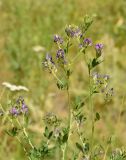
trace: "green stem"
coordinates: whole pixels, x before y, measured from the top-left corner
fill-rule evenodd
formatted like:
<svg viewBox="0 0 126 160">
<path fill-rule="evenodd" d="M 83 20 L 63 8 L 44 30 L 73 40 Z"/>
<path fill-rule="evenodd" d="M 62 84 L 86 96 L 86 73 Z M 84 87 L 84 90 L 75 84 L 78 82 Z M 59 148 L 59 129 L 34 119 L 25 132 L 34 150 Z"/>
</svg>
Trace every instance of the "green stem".
<svg viewBox="0 0 126 160">
<path fill-rule="evenodd" d="M 26 131 L 25 127 L 22 126 L 18 119 L 17 120 L 16 118 L 17 122 L 22 129 L 23 131 L 23 133 L 27 139 L 29 144 L 30 145 L 33 150 L 34 148 L 34 147 L 30 139 L 29 138 L 29 137 Z"/>
<path fill-rule="evenodd" d="M 57 81 L 59 81 L 63 86 L 63 83 L 57 76 L 53 71 L 52 73 L 53 75 Z"/>
<path fill-rule="evenodd" d="M 89 100 L 91 112 L 91 139 L 90 152 L 90 159 L 92 159 L 93 150 L 94 136 L 94 111 L 92 97 L 92 90 L 91 77 L 90 68 L 89 70 Z"/>
<path fill-rule="evenodd" d="M 104 160 L 106 160 L 107 153 L 109 148 L 109 143 L 106 148 L 105 153 L 103 159 Z"/>
<path fill-rule="evenodd" d="M 25 152 L 29 159 L 30 160 L 32 159 L 28 156 L 28 154 L 26 148 L 24 147 L 22 142 L 21 141 L 17 135 L 16 137 L 17 139 L 20 144 L 23 148 Z"/>
<path fill-rule="evenodd" d="M 68 118 L 69 116 L 68 127 L 68 138 L 66 143 L 65 144 L 63 151 L 63 160 L 66 160 L 67 156 L 68 143 L 69 141 L 71 128 L 72 118 L 71 108 L 70 103 L 70 98 L 69 87 L 69 83 L 68 84 L 67 92 L 68 100 L 68 105 L 69 113 Z M 69 82 L 69 77 L 68 76 L 68 80 Z"/>
<path fill-rule="evenodd" d="M 82 52 L 78 52 L 78 53 L 71 61 L 70 65 L 72 65 L 75 61 L 80 55 L 81 53 L 82 55 Z"/>
<path fill-rule="evenodd" d="M 66 143 L 64 147 L 62 150 L 63 156 L 62 155 L 62 160 L 65 160 L 65 155 Z"/>
<path fill-rule="evenodd" d="M 80 143 L 81 141 L 82 145 L 84 145 L 82 136 L 81 136 L 79 124 L 76 122 L 78 135 L 79 135 Z"/>
<path fill-rule="evenodd" d="M 85 49 L 83 52 L 84 53 L 84 57 L 86 64 L 88 68 L 89 82 L 89 102 L 91 114 L 91 136 L 90 151 L 90 160 L 92 160 L 93 152 L 94 137 L 94 110 L 92 96 L 93 95 L 92 90 L 91 75 L 91 69 L 89 63 L 90 63 L 86 55 Z"/>
</svg>

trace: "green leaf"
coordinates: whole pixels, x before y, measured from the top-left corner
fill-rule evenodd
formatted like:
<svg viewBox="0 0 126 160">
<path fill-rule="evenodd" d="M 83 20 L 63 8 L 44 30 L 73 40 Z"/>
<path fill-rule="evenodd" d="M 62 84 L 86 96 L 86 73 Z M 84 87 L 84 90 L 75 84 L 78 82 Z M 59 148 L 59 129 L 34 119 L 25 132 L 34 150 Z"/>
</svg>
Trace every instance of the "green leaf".
<svg viewBox="0 0 126 160">
<path fill-rule="evenodd" d="M 76 147 L 82 152 L 83 152 L 83 148 L 77 141 L 76 143 Z"/>
<path fill-rule="evenodd" d="M 46 125 L 44 135 L 47 139 L 50 139 L 52 137 L 53 133 L 53 131 L 49 131 L 48 127 Z"/>
<path fill-rule="evenodd" d="M 85 105 L 84 100 L 83 102 L 79 96 L 77 97 L 76 98 L 74 104 L 74 109 L 78 110 L 84 106 Z"/>
<path fill-rule="evenodd" d="M 67 89 L 68 85 L 68 84 L 67 80 L 62 80 L 62 83 L 58 81 L 57 84 L 57 86 L 60 90 Z"/>
<path fill-rule="evenodd" d="M 44 135 L 47 139 L 49 135 L 49 130 L 47 126 L 46 125 Z"/>
<path fill-rule="evenodd" d="M 5 132 L 6 133 L 10 136 L 12 137 L 17 136 L 19 129 L 17 127 L 13 127 L 12 129 L 8 131 L 6 129 Z"/>
<path fill-rule="evenodd" d="M 67 77 L 71 77 L 69 76 L 73 73 L 72 72 L 69 68 L 67 71 Z"/>
<path fill-rule="evenodd" d="M 92 68 L 96 67 L 99 63 L 99 62 L 95 57 L 92 61 Z"/>
<path fill-rule="evenodd" d="M 84 150 L 85 152 L 89 152 L 90 148 L 90 146 L 88 142 L 84 144 Z"/>
<path fill-rule="evenodd" d="M 95 118 L 95 122 L 96 121 L 100 120 L 100 114 L 97 112 L 95 116 L 96 116 Z"/>
<path fill-rule="evenodd" d="M 53 131 L 51 131 L 48 136 L 48 140 L 49 139 L 52 137 L 53 133 Z"/>
<path fill-rule="evenodd" d="M 67 142 L 68 138 L 68 133 L 67 133 L 65 134 L 64 135 L 62 141 L 63 143 Z"/>
<path fill-rule="evenodd" d="M 63 131 L 62 143 L 63 143 L 67 142 L 68 138 L 68 136 L 69 128 L 64 128 Z"/>
</svg>

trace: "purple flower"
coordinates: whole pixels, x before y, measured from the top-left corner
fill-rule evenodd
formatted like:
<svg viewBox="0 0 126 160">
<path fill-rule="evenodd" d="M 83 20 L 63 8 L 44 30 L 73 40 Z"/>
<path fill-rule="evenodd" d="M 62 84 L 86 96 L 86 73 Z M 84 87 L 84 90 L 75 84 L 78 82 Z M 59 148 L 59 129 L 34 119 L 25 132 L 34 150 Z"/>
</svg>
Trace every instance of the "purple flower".
<svg viewBox="0 0 126 160">
<path fill-rule="evenodd" d="M 47 52 L 45 59 L 42 63 L 45 68 L 49 70 L 50 73 L 52 73 L 52 71 L 55 72 L 57 72 L 57 69 L 51 55 L 50 56 Z"/>
<path fill-rule="evenodd" d="M 52 58 L 52 56 L 47 53 L 46 56 L 45 60 L 47 61 L 45 62 L 52 62 L 50 63 L 54 64 L 54 62 Z"/>
<path fill-rule="evenodd" d="M 47 53 L 46 56 L 45 60 L 46 59 L 48 61 L 52 61 L 52 56 Z"/>
<path fill-rule="evenodd" d="M 54 35 L 54 42 L 57 43 L 62 44 L 63 43 L 63 39 L 58 35 Z"/>
<path fill-rule="evenodd" d="M 102 50 L 103 48 L 103 44 L 96 44 L 95 47 L 96 50 Z"/>
<path fill-rule="evenodd" d="M 93 79 L 96 80 L 102 77 L 101 76 L 99 73 L 95 72 L 92 74 Z"/>
<path fill-rule="evenodd" d="M 28 112 L 28 108 L 27 105 L 23 103 L 21 108 L 21 112 L 25 114 L 29 113 Z"/>
<path fill-rule="evenodd" d="M 92 45 L 92 40 L 89 38 L 85 38 L 83 44 L 84 42 L 84 46 L 87 46 L 85 47 L 90 46 Z"/>
<path fill-rule="evenodd" d="M 99 58 L 101 56 L 103 48 L 103 44 L 101 44 L 99 43 L 95 45 L 96 53 L 96 57 Z"/>
<path fill-rule="evenodd" d="M 78 26 L 70 25 L 66 27 L 65 31 L 68 37 L 74 38 L 75 37 L 80 37 L 81 35 L 81 31 Z"/>
<path fill-rule="evenodd" d="M 9 113 L 13 116 L 18 116 L 20 112 L 19 111 L 16 107 L 12 107 L 9 112 L 11 112 Z"/>
<path fill-rule="evenodd" d="M 59 49 L 56 54 L 56 58 L 59 59 L 60 58 L 64 59 L 64 55 L 65 53 L 63 49 Z"/>
</svg>

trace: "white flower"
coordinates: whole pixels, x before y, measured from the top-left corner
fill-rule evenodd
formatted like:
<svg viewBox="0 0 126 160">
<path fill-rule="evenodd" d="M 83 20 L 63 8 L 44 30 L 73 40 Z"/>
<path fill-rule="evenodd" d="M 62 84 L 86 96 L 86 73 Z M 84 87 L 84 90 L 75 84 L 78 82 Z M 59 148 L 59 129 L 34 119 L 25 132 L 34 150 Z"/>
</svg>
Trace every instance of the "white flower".
<svg viewBox="0 0 126 160">
<path fill-rule="evenodd" d="M 25 91 L 29 91 L 29 89 L 24 86 L 18 85 L 19 86 L 12 84 L 11 84 L 8 82 L 4 82 L 1 84 L 12 91 L 19 91 L 24 90 Z"/>
<path fill-rule="evenodd" d="M 38 46 L 34 46 L 33 49 L 34 52 L 41 52 L 45 51 L 45 48 L 41 46 L 37 45 Z"/>
</svg>

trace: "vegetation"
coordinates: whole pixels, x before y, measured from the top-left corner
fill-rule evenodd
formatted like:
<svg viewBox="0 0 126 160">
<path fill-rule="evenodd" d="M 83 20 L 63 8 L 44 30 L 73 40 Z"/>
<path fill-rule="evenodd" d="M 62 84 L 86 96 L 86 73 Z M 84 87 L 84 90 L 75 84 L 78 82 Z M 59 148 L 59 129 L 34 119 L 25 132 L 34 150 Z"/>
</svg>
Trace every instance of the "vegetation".
<svg viewBox="0 0 126 160">
<path fill-rule="evenodd" d="M 112 0 L 87 2 L 87 0 L 76 1 L 72 0 L 65 1 L 61 0 L 58 1 L 52 0 L 43 1 L 39 0 L 34 1 L 30 0 L 25 1 L 23 0 L 15 1 L 3 0 L 0 2 L 1 22 L 0 32 L 1 30 L 0 45 L 1 50 L 0 57 L 1 61 L 0 68 L 1 77 L 0 82 L 1 82 L 0 105 L 0 124 L 1 122 L 0 133 L 1 137 L 0 142 L 0 159 L 4 160 L 9 159 L 24 159 L 37 160 L 41 159 L 72 160 L 126 160 L 125 146 L 126 142 L 125 137 L 125 67 L 125 36 L 126 30 L 125 19 L 126 13 L 125 9 L 126 3 L 124 0 L 116 1 Z"/>
</svg>

